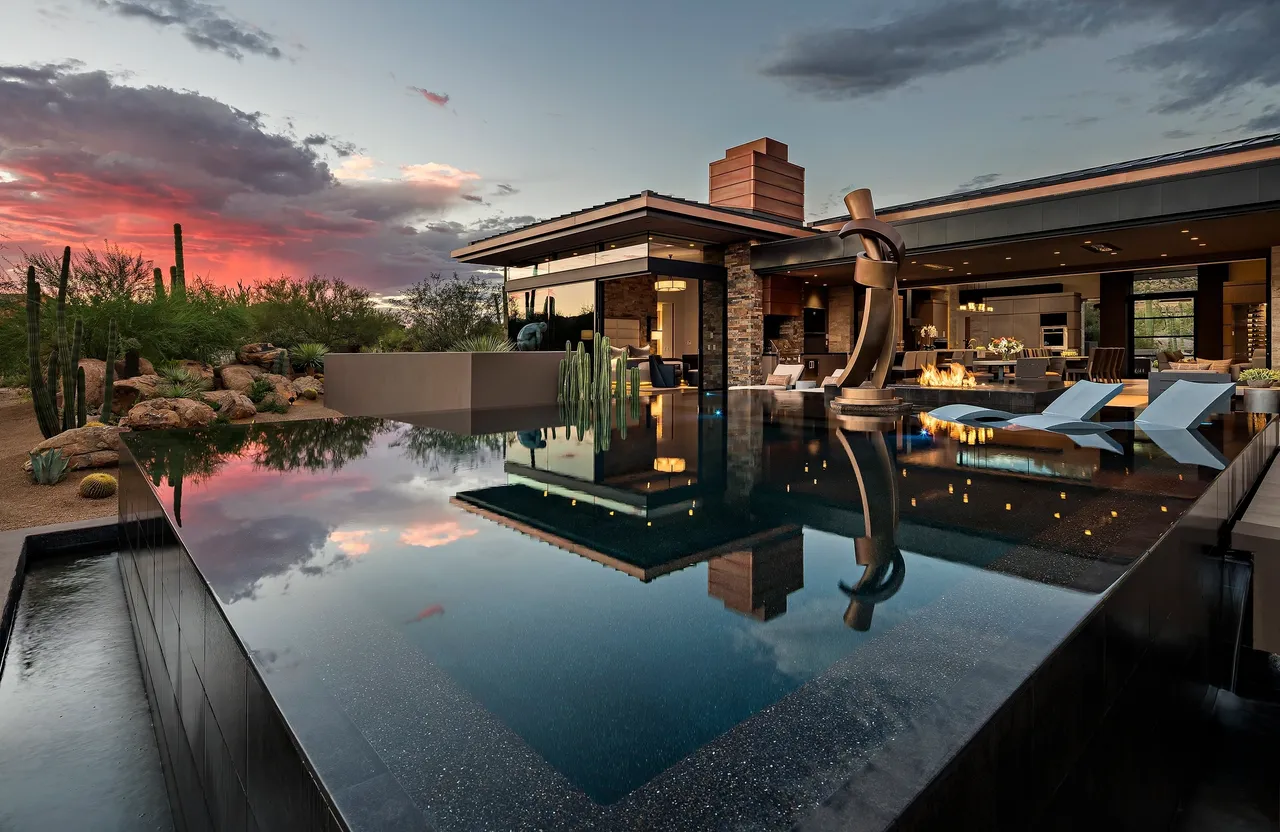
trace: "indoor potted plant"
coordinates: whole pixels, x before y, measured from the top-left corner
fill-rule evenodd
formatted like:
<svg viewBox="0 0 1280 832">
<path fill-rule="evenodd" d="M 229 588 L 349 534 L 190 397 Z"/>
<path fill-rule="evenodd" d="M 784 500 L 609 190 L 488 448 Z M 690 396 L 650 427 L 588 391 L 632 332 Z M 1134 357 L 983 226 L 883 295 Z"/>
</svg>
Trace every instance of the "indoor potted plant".
<svg viewBox="0 0 1280 832">
<path fill-rule="evenodd" d="M 938 331 L 935 325 L 930 324 L 926 324 L 919 329 L 919 342 L 921 349 L 931 351 L 935 348 L 934 342 L 938 337 Z"/>
<path fill-rule="evenodd" d="M 989 343 L 988 348 L 991 351 L 999 354 L 1003 358 L 1007 360 L 1011 358 L 1022 351 L 1024 347 L 1022 343 L 1016 338 L 1009 336 L 1003 336 L 994 339 Z"/>
<path fill-rule="evenodd" d="M 1276 380 L 1279 374 L 1272 370 L 1264 368 L 1251 368 L 1243 370 L 1240 374 L 1239 379 L 1247 384 L 1247 386 L 1254 388 L 1264 388 L 1271 387 Z"/>
</svg>

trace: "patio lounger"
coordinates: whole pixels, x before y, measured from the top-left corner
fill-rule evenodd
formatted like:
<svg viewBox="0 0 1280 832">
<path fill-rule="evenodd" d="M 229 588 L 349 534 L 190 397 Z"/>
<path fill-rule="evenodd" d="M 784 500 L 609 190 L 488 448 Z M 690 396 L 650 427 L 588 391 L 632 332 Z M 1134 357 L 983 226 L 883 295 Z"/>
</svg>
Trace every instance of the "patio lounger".
<svg viewBox="0 0 1280 832">
<path fill-rule="evenodd" d="M 1105 431 L 1106 426 L 1089 420 L 1123 390 L 1123 384 L 1082 381 L 1071 386 L 1040 414 L 1018 415 L 1004 411 L 963 404 L 947 405 L 934 409 L 928 415 L 945 421 L 970 422 L 993 420 L 1006 425 L 1063 432 L 1074 431 Z"/>
<path fill-rule="evenodd" d="M 1178 380 L 1149 404 L 1135 420 L 1134 424 L 1146 432 L 1163 429 L 1185 430 L 1195 427 L 1210 413 L 1220 409 L 1225 402 L 1228 408 L 1236 387 L 1235 382 L 1211 383 L 1197 383 L 1185 380 Z"/>
<path fill-rule="evenodd" d="M 1160 429 L 1153 428 L 1143 430 L 1145 434 L 1168 455 L 1178 463 L 1203 466 L 1217 470 L 1224 470 L 1228 461 L 1196 430 Z"/>
</svg>

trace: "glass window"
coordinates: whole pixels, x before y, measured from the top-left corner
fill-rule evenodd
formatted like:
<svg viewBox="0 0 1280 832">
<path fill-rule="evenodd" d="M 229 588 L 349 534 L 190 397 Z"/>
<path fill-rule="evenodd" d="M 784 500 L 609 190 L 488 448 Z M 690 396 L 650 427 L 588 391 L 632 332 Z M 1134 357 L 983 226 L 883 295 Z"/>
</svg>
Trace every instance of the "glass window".
<svg viewBox="0 0 1280 832">
<path fill-rule="evenodd" d="M 717 247 L 690 240 L 654 234 L 648 237 L 648 256 L 661 259 L 672 259 L 690 262 L 723 264 L 723 252 Z"/>
<path fill-rule="evenodd" d="M 1198 287 L 1198 269 L 1189 269 L 1166 270 L 1146 272 L 1134 277 L 1133 286 L 1133 292 L 1135 296 L 1173 292 L 1195 292 Z"/>
<path fill-rule="evenodd" d="M 1195 304 L 1193 298 L 1177 298 L 1173 299 L 1138 299 L 1133 302 L 1134 336 L 1134 353 L 1149 353 L 1178 350 L 1187 355 L 1193 355 L 1195 347 Z"/>
<path fill-rule="evenodd" d="M 595 326 L 595 280 L 508 293 L 508 334 L 520 349 L 563 350 L 567 341 L 575 348 L 578 342 L 590 338 Z M 530 324 L 543 324 L 525 333 L 525 338 L 521 341 L 520 334 Z"/>
</svg>

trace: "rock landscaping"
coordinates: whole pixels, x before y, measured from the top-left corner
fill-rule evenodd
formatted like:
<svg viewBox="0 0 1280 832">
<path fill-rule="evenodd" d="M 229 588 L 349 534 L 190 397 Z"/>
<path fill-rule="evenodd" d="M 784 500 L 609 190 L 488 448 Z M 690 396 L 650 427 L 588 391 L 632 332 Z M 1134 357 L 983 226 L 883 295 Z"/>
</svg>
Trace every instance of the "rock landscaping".
<svg viewBox="0 0 1280 832">
<path fill-rule="evenodd" d="M 192 399 L 178 398 L 154 398 L 135 404 L 120 422 L 122 426 L 137 430 L 202 427 L 212 424 L 216 418 L 216 413 L 210 405 Z"/>
</svg>

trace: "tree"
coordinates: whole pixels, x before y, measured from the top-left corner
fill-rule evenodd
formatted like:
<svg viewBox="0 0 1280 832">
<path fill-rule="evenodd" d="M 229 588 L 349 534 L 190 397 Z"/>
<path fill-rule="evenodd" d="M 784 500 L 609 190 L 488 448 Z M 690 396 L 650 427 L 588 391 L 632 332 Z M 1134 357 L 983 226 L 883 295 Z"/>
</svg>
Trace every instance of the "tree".
<svg viewBox="0 0 1280 832">
<path fill-rule="evenodd" d="M 341 279 L 314 275 L 305 279 L 282 276 L 264 281 L 252 287 L 248 292 L 255 328 L 262 339 L 280 345 L 291 347 L 301 343 L 320 343 L 335 349 L 344 349 L 375 344 L 382 333 L 396 322 L 389 312 L 377 309 L 368 290 L 352 285 Z"/>
<path fill-rule="evenodd" d="M 130 252 L 113 243 L 104 241 L 104 249 L 100 252 L 87 246 L 73 258 L 68 290 L 70 296 L 84 302 L 107 302 L 127 298 L 132 299 L 147 295 L 153 284 L 152 274 L 153 262 L 138 252 Z M 57 294 L 62 259 L 52 252 L 43 251 L 35 253 L 23 253 L 20 270 L 25 273 L 27 267 L 35 267 L 38 281 L 47 294 Z"/>
<path fill-rule="evenodd" d="M 463 338 L 492 334 L 505 335 L 496 315 L 501 306 L 502 290 L 499 284 L 470 275 L 464 278 L 456 274 L 446 279 L 439 273 L 432 273 L 429 277 L 410 287 L 394 302 L 403 317 L 411 339 L 419 349 L 426 351 L 446 351 Z"/>
</svg>

